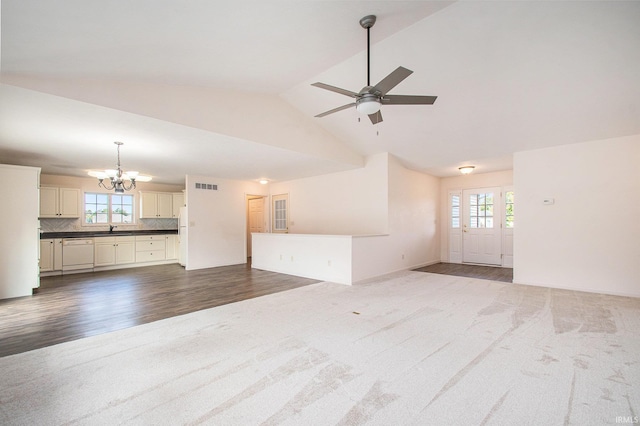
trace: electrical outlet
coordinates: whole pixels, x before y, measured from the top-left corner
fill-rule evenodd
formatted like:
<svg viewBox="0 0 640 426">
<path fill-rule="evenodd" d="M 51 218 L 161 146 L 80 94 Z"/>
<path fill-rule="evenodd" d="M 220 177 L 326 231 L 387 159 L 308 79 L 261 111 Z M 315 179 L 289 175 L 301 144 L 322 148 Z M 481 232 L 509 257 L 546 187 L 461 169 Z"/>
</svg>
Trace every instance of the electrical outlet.
<svg viewBox="0 0 640 426">
<path fill-rule="evenodd" d="M 283 258 L 283 256 L 281 253 L 280 255 L 280 259 L 282 262 Z"/>
<path fill-rule="evenodd" d="M 291 257 L 291 262 L 295 261 L 294 260 L 294 258 L 292 255 Z"/>
<path fill-rule="evenodd" d="M 332 263 L 331 260 L 328 260 L 328 265 L 330 268 Z"/>
<path fill-rule="evenodd" d="M 402 255 L 402 259 L 404 260 L 405 259 L 405 255 L 403 253 Z"/>
</svg>

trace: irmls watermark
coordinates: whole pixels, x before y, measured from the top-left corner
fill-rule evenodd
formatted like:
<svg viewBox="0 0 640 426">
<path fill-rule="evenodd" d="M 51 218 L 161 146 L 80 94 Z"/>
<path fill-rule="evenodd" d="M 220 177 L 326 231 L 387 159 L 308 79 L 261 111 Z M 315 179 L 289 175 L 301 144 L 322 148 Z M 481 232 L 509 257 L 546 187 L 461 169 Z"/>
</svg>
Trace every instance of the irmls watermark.
<svg viewBox="0 0 640 426">
<path fill-rule="evenodd" d="M 640 417 L 638 416 L 616 416 L 614 421 L 618 424 L 639 424 L 640 422 Z"/>
</svg>

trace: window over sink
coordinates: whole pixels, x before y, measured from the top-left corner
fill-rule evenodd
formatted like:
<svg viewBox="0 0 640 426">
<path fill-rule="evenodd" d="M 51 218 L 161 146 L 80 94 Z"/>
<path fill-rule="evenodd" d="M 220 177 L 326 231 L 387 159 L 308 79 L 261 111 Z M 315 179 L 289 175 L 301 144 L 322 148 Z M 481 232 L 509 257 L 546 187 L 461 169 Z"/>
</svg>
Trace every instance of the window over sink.
<svg viewBox="0 0 640 426">
<path fill-rule="evenodd" d="M 84 193 L 84 224 L 92 225 L 93 224 L 104 224 L 115 223 L 130 224 L 134 223 L 134 195 L 95 193 Z"/>
</svg>

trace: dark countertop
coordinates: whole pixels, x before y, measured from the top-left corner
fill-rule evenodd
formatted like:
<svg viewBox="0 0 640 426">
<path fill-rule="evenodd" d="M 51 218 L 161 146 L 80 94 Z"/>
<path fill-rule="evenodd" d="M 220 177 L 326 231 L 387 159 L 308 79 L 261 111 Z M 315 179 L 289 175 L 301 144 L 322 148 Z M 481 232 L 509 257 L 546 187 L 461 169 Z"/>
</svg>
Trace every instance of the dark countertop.
<svg viewBox="0 0 640 426">
<path fill-rule="evenodd" d="M 71 232 L 46 232 L 40 234 L 40 239 L 69 238 L 90 238 L 94 237 L 127 236 L 163 235 L 170 234 L 178 234 L 178 229 L 167 229 L 165 230 L 142 230 L 120 231 L 115 231 L 111 232 L 107 231 L 93 231 Z"/>
</svg>

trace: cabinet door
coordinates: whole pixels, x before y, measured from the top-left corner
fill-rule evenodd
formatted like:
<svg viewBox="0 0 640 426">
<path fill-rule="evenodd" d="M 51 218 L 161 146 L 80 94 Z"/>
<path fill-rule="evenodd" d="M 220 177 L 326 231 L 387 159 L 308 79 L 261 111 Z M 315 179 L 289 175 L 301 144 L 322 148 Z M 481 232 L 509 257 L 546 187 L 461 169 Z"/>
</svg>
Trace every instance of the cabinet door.
<svg viewBox="0 0 640 426">
<path fill-rule="evenodd" d="M 40 212 L 39 217 L 44 218 L 53 217 L 57 217 L 58 209 L 58 188 L 54 187 L 40 187 Z"/>
<path fill-rule="evenodd" d="M 172 194 L 172 210 L 173 212 L 172 217 L 177 219 L 179 217 L 180 209 L 180 208 L 184 206 L 184 194 L 182 193 L 176 193 Z"/>
<path fill-rule="evenodd" d="M 40 272 L 53 271 L 54 259 L 53 260 L 54 250 L 54 240 L 50 239 L 40 240 Z"/>
<path fill-rule="evenodd" d="M 59 191 L 59 217 L 70 218 L 75 218 L 80 217 L 79 199 L 80 199 L 80 189 L 60 188 Z"/>
<path fill-rule="evenodd" d="M 177 260 L 178 256 L 177 241 L 177 235 L 167 235 L 166 238 L 166 259 L 169 260 Z"/>
<path fill-rule="evenodd" d="M 57 271 L 61 271 L 62 269 L 62 239 L 56 239 L 54 240 L 53 251 L 53 269 Z"/>
<path fill-rule="evenodd" d="M 173 218 L 173 211 L 172 202 L 173 198 L 172 194 L 168 193 L 158 193 L 157 196 L 158 203 L 157 204 L 157 210 L 158 218 Z"/>
<path fill-rule="evenodd" d="M 157 218 L 157 193 L 144 193 L 140 192 L 140 218 Z"/>
<path fill-rule="evenodd" d="M 129 241 L 125 242 L 116 242 L 116 264 L 126 264 L 135 262 L 135 241 Z"/>
<path fill-rule="evenodd" d="M 94 262 L 94 266 L 104 266 L 113 265 L 116 263 L 115 246 L 114 242 L 103 243 L 96 241 L 95 247 Z"/>
</svg>

